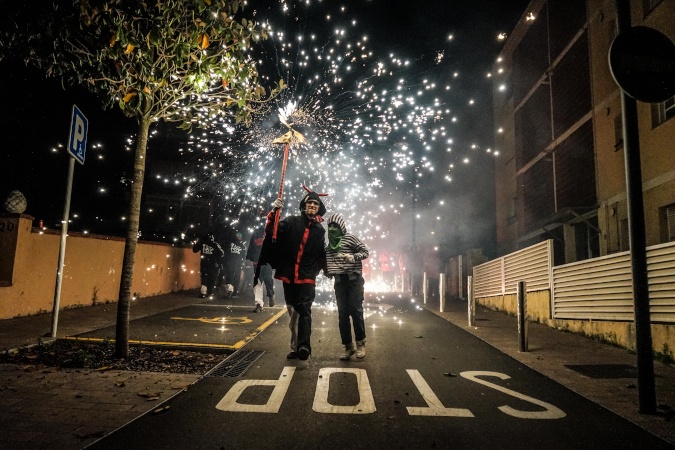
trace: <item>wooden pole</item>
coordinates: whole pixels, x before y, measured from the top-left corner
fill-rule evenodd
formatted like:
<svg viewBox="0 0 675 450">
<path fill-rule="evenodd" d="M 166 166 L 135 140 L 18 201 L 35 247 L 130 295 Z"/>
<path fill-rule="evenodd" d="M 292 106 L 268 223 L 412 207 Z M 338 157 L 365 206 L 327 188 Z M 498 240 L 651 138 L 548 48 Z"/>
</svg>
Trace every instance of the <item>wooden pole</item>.
<svg viewBox="0 0 675 450">
<path fill-rule="evenodd" d="M 285 175 L 287 164 L 290 144 L 286 143 L 284 151 L 284 155 L 281 174 L 281 178 L 279 187 L 278 198 L 283 198 L 283 190 Z M 277 235 L 278 224 L 280 220 L 281 209 L 277 209 L 275 215 L 275 220 L 273 232 L 272 241 L 275 242 Z"/>
</svg>

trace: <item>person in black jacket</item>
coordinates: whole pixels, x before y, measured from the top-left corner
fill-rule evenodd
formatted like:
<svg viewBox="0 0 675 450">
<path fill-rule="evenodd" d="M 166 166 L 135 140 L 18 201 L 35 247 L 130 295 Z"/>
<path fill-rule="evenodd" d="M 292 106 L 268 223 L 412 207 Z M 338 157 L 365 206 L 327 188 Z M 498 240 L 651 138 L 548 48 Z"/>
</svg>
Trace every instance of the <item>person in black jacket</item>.
<svg viewBox="0 0 675 450">
<path fill-rule="evenodd" d="M 208 295 L 212 295 L 217 279 L 220 260 L 223 256 L 224 252 L 220 244 L 216 242 L 213 234 L 211 233 L 199 238 L 193 245 L 193 253 L 201 252 L 200 269 L 201 282 L 200 295 L 203 298 Z"/>
<path fill-rule="evenodd" d="M 239 290 L 242 278 L 241 274 L 246 252 L 246 247 L 243 235 L 240 231 L 233 229 L 227 233 L 224 244 L 224 249 L 225 255 L 224 259 L 225 275 L 225 298 L 231 297 L 235 298 L 239 295 Z"/>
<path fill-rule="evenodd" d="M 261 227 L 255 230 L 251 236 L 246 256 L 246 259 L 252 262 L 253 272 L 255 273 L 260 255 L 265 236 L 265 229 Z M 273 278 L 273 270 L 270 264 L 266 263 L 259 269 L 259 278 L 264 285 L 265 292 L 269 300 L 269 306 L 272 307 L 275 305 Z M 256 306 L 253 312 L 262 312 L 264 306 L 263 297 L 263 286 L 257 286 L 253 288 L 254 294 L 254 299 Z"/>
<path fill-rule="evenodd" d="M 253 284 L 257 284 L 260 268 L 268 262 L 275 270 L 274 278 L 283 281 L 284 296 L 291 319 L 289 327 L 291 331 L 291 351 L 286 358 L 306 360 L 311 354 L 311 307 L 315 297 L 315 281 L 318 274 L 325 266 L 325 255 L 324 242 L 325 230 L 321 223 L 326 209 L 318 194 L 309 190 L 300 203 L 300 215 L 288 216 L 279 222 L 275 240 L 273 235 L 275 214 L 277 209 L 283 208 L 283 200 L 279 198 L 273 202 L 274 209 L 269 213 L 265 233 L 265 237 Z"/>
</svg>

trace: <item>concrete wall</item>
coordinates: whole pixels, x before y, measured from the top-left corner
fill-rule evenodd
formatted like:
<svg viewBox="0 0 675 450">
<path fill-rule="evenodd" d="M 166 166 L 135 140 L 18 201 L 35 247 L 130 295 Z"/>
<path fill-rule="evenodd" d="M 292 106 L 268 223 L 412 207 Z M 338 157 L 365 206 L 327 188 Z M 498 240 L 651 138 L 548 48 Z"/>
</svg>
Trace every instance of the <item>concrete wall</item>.
<svg viewBox="0 0 675 450">
<path fill-rule="evenodd" d="M 54 299 L 60 241 L 60 232 L 45 233 L 32 228 L 32 216 L 14 214 L 0 217 L 0 229 L 8 230 L 0 232 L 0 274 L 3 278 L 0 282 L 0 319 L 10 318 L 52 311 Z M 118 297 L 124 248 L 124 239 L 69 233 L 67 240 L 60 305 L 61 309 L 117 301 Z M 137 247 L 133 277 L 132 292 L 145 297 L 200 287 L 198 254 L 193 253 L 191 248 L 182 248 L 161 243 L 139 242 Z M 14 253 L 9 252 L 14 246 Z"/>
<path fill-rule="evenodd" d="M 633 322 L 594 321 L 590 320 L 557 320 L 551 318 L 551 307 L 550 290 L 528 292 L 526 309 L 528 320 L 540 323 L 558 329 L 577 333 L 612 344 L 617 345 L 635 351 L 635 327 Z M 652 333 L 653 349 L 656 354 L 671 361 L 674 359 L 675 345 L 675 326 L 662 324 L 652 324 L 651 329 Z M 512 315 L 516 315 L 517 307 L 517 295 L 494 296 L 476 299 L 477 303 L 490 309 L 507 312 Z"/>
</svg>

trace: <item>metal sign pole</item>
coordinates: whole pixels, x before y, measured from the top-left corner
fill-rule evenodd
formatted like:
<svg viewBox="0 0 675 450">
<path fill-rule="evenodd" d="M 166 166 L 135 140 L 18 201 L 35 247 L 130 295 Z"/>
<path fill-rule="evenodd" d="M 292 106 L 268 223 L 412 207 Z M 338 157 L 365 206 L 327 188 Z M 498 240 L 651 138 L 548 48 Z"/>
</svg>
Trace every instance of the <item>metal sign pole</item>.
<svg viewBox="0 0 675 450">
<path fill-rule="evenodd" d="M 63 214 L 60 245 L 59 252 L 57 274 L 54 298 L 52 320 L 51 332 L 50 336 L 55 338 L 57 333 L 58 318 L 59 312 L 63 273 L 67 234 L 68 230 L 69 214 L 75 163 L 75 159 L 71 157 L 69 160 L 68 176 L 66 192 L 66 197 Z"/>
<path fill-rule="evenodd" d="M 639 138 L 637 102 L 622 89 L 621 94 L 625 168 L 627 196 L 629 239 L 632 270 L 635 333 L 638 377 L 638 387 L 639 409 L 641 413 L 652 414 L 656 413 L 656 399 L 653 358 L 646 247 L 646 240 Z M 630 4 L 629 0 L 616 0 L 617 14 L 617 31 L 620 33 L 631 28 Z"/>
<path fill-rule="evenodd" d="M 68 148 L 67 149 L 70 156 L 66 194 L 62 223 L 56 282 L 52 316 L 52 323 L 50 336 L 55 339 L 57 332 L 58 318 L 59 312 L 66 244 L 66 240 L 68 231 L 69 217 L 75 161 L 77 160 L 80 164 L 84 164 L 86 149 L 86 143 L 88 128 L 88 120 L 75 104 L 73 105 L 71 119 Z"/>
</svg>

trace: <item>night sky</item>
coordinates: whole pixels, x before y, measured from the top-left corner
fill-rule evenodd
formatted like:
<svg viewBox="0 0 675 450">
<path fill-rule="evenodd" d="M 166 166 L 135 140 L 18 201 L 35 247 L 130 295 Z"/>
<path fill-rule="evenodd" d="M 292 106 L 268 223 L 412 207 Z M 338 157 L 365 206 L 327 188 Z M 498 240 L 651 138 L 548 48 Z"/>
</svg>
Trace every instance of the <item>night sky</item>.
<svg viewBox="0 0 675 450">
<path fill-rule="evenodd" d="M 176 242 L 186 241 L 211 226 L 249 230 L 277 193 L 282 148 L 270 145 L 270 139 L 286 132 L 278 119 L 277 109 L 295 103 L 295 111 L 312 117 L 296 127 L 310 138 L 310 145 L 295 150 L 289 163 L 286 189 L 290 213 L 294 213 L 303 182 L 332 195 L 326 200 L 329 212 L 342 212 L 351 228 L 372 247 L 410 245 L 411 237 L 412 198 L 416 197 L 416 238 L 419 245 L 470 246 L 490 247 L 494 212 L 492 170 L 499 149 L 492 148 L 492 79 L 487 77 L 501 48 L 498 33 L 510 33 L 529 1 L 365 0 L 360 2 L 259 0 L 251 2 L 243 14 L 269 26 L 271 37 L 256 52 L 260 72 L 275 80 L 283 78 L 289 86 L 270 115 L 260 118 L 253 129 L 246 130 L 223 124 L 213 129 L 184 133 L 171 124 L 158 124 L 149 143 L 140 238 Z M 131 174 L 135 123 L 116 110 L 102 111 L 98 100 L 82 88 L 66 87 L 17 61 L 5 60 L 0 63 L 4 99 L 1 129 L 5 147 L 0 155 L 0 198 L 17 188 L 29 199 L 27 213 L 51 229 L 58 228 L 63 209 L 68 161 L 63 147 L 67 143 L 72 104 L 76 104 L 90 120 L 85 166 L 76 164 L 70 230 L 124 236 L 128 181 Z M 150 210 L 147 205 L 163 203 L 174 205 Z M 177 213 L 178 205 L 193 205 Z"/>
</svg>

